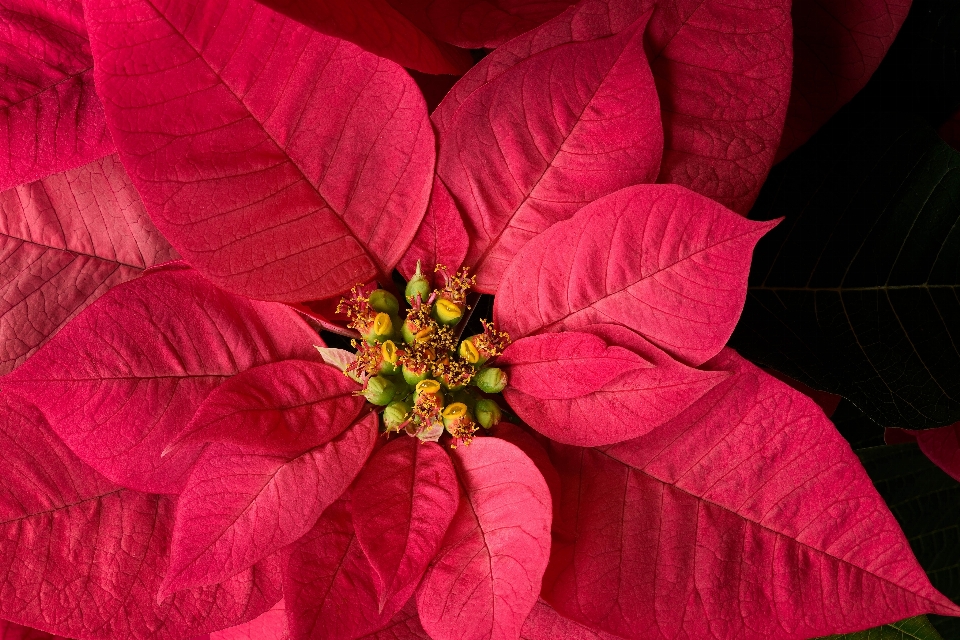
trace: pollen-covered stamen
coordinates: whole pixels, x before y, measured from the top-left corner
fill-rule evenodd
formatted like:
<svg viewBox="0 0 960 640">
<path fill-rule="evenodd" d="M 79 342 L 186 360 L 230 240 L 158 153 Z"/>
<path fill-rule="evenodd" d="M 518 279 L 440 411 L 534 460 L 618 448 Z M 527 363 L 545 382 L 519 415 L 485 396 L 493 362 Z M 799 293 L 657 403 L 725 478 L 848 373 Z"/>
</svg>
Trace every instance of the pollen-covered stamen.
<svg viewBox="0 0 960 640">
<path fill-rule="evenodd" d="M 378 346 L 368 344 L 352 339 L 351 344 L 356 350 L 356 359 L 346 367 L 345 373 L 350 374 L 359 379 L 365 381 L 371 376 L 377 375 L 381 371 L 382 359 L 383 361 L 381 350 Z"/>
<path fill-rule="evenodd" d="M 368 333 L 378 313 L 369 303 L 369 296 L 364 290 L 367 285 L 357 285 L 351 289 L 350 295 L 341 299 L 335 312 L 347 315 L 349 326 L 362 333 Z"/>
<path fill-rule="evenodd" d="M 476 370 L 471 364 L 459 358 L 453 357 L 446 357 L 434 365 L 434 375 L 450 390 L 456 390 L 465 386 L 471 382 Z"/>
<path fill-rule="evenodd" d="M 422 430 L 428 429 L 436 422 L 440 421 L 443 407 L 443 399 L 440 386 L 435 380 L 426 379 L 417 384 L 414 396 L 414 405 L 411 411 L 411 418 L 406 428 L 407 432 L 411 435 L 417 435 Z"/>
<path fill-rule="evenodd" d="M 447 406 L 442 413 L 443 424 L 448 433 L 453 437 L 452 448 L 456 448 L 459 444 L 470 445 L 477 430 L 477 427 L 465 404 L 460 402 L 456 402 Z"/>
<path fill-rule="evenodd" d="M 465 267 L 451 276 L 445 266 L 441 265 L 437 265 L 435 271 L 441 274 L 445 283 L 442 289 L 438 290 L 438 298 L 446 300 L 458 306 L 462 310 L 466 302 L 466 294 L 474 285 L 477 277 L 468 275 L 469 270 Z"/>
</svg>

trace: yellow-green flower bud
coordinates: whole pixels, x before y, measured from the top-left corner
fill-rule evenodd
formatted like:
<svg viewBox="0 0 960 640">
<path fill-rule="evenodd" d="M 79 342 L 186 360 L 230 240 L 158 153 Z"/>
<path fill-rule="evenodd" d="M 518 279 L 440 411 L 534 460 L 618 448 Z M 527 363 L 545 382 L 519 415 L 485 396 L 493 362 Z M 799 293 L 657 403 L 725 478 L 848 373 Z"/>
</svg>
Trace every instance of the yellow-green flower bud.
<svg viewBox="0 0 960 640">
<path fill-rule="evenodd" d="M 441 298 L 436 300 L 432 309 L 431 313 L 434 319 L 444 325 L 455 325 L 459 322 L 463 315 L 463 310 L 461 306 L 447 299 Z"/>
<path fill-rule="evenodd" d="M 377 289 L 372 292 L 369 296 L 368 302 L 373 309 L 379 312 L 387 313 L 389 315 L 394 316 L 399 313 L 399 303 L 396 297 L 391 293 L 385 290 Z"/>
<path fill-rule="evenodd" d="M 380 345 L 381 362 L 380 369 L 380 373 L 387 374 L 393 374 L 397 372 L 397 363 L 399 356 L 395 343 L 391 340 L 387 340 Z"/>
<path fill-rule="evenodd" d="M 394 323 L 392 318 L 387 313 L 379 312 L 375 317 L 367 332 L 362 334 L 363 338 L 368 344 L 372 344 L 385 341 L 392 338 L 394 333 Z"/>
<path fill-rule="evenodd" d="M 499 393 L 507 386 L 507 375 L 503 370 L 496 367 L 489 367 L 480 370 L 477 374 L 474 380 L 474 384 L 483 391 L 487 393 Z"/>
<path fill-rule="evenodd" d="M 383 413 L 383 421 L 387 431 L 398 431 L 403 423 L 409 418 L 411 408 L 410 405 L 402 401 L 394 401 L 387 405 Z"/>
<path fill-rule="evenodd" d="M 407 284 L 405 288 L 405 297 L 408 303 L 412 304 L 418 294 L 422 302 L 426 302 L 430 295 L 431 289 L 428 279 L 423 275 L 419 261 L 418 261 L 416 270 L 410 281 Z"/>
<path fill-rule="evenodd" d="M 402 366 L 402 374 L 404 379 L 410 386 L 415 387 L 429 376 L 430 372 L 426 366 L 418 367 L 414 365 L 406 364 Z"/>
<path fill-rule="evenodd" d="M 502 412 L 497 403 L 489 399 L 482 399 L 477 402 L 474 412 L 478 423 L 487 430 L 500 422 L 502 418 Z"/>
<path fill-rule="evenodd" d="M 415 399 L 424 394 L 433 395 L 438 395 L 441 390 L 441 386 L 437 381 L 430 379 L 425 379 L 415 385 Z"/>
<path fill-rule="evenodd" d="M 362 393 L 366 400 L 372 404 L 380 406 L 386 406 L 391 402 L 396 392 L 396 387 L 392 381 L 381 375 L 370 377 Z"/>
<path fill-rule="evenodd" d="M 465 404 L 458 402 L 449 404 L 445 407 L 442 413 L 443 425 L 448 428 L 457 425 L 470 422 L 472 419 Z"/>
<path fill-rule="evenodd" d="M 478 368 L 482 366 L 489 358 L 482 353 L 476 346 L 475 339 L 482 336 L 482 334 L 478 334 L 464 339 L 460 344 L 459 350 L 459 354 L 464 360 Z"/>
</svg>

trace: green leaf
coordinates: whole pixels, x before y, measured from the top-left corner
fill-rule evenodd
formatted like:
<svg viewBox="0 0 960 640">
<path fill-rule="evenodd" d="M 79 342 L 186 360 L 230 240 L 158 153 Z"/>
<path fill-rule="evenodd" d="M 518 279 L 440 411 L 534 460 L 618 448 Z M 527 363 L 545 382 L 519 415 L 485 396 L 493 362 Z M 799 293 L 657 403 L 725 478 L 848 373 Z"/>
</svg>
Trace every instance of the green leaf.
<svg viewBox="0 0 960 640">
<path fill-rule="evenodd" d="M 867 630 L 847 634 L 826 636 L 820 640 L 942 640 L 941 636 L 928 620 L 926 616 L 918 616 Z"/>
<path fill-rule="evenodd" d="M 917 445 L 913 443 L 865 449 L 857 452 L 867 472 L 903 530 L 915 555 L 936 589 L 955 601 L 960 600 L 960 484 L 931 462 L 919 449 Z M 960 618 L 929 616 L 931 622 L 945 638 L 960 638 Z"/>
<path fill-rule="evenodd" d="M 837 430 L 850 444 L 854 450 L 884 445 L 884 428 L 872 420 L 847 399 L 843 398 L 830 418 Z"/>
<path fill-rule="evenodd" d="M 758 243 L 751 272 L 747 303 L 731 344 L 748 358 L 782 372 L 810 386 L 845 396 L 880 425 L 919 429 L 943 426 L 960 420 L 960 154 L 941 141 L 930 127 L 916 119 L 883 114 L 863 117 L 844 110 L 806 144 L 773 170 L 750 216 L 755 219 L 787 218 Z"/>
</svg>

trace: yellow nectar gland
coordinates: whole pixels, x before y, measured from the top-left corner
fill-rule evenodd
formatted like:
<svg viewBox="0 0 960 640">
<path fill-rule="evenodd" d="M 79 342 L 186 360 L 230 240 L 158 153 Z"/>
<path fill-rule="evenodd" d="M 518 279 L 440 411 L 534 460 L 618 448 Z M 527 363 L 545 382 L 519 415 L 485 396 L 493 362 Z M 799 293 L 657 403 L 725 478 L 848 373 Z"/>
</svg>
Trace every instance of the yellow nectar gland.
<svg viewBox="0 0 960 640">
<path fill-rule="evenodd" d="M 392 321 L 387 313 L 381 312 L 376 315 L 374 322 L 374 333 L 378 336 L 390 336 L 393 332 L 393 326 Z"/>
<path fill-rule="evenodd" d="M 380 345 L 380 352 L 383 360 L 391 364 L 396 364 L 398 360 L 399 356 L 395 343 L 391 340 L 387 340 Z"/>
<path fill-rule="evenodd" d="M 460 344 L 459 352 L 460 356 L 470 364 L 475 364 L 480 360 L 480 356 L 479 352 L 472 342 L 473 341 L 465 340 Z"/>
<path fill-rule="evenodd" d="M 415 389 L 416 395 L 427 394 L 433 395 L 439 393 L 441 389 L 440 385 L 437 381 L 430 379 L 425 379 L 417 384 Z"/>
</svg>

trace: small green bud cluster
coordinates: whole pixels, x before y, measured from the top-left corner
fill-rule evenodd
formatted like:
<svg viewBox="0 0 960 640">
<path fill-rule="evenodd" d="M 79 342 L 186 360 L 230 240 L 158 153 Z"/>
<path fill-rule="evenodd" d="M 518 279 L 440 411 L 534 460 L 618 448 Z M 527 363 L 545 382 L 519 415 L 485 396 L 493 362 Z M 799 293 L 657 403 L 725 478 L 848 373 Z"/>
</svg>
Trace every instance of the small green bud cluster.
<svg viewBox="0 0 960 640">
<path fill-rule="evenodd" d="M 380 289 L 370 290 L 358 284 L 337 308 L 348 316 L 350 326 L 357 330 L 364 340 L 353 340 L 356 357 L 343 372 L 364 386 L 358 394 L 380 409 L 385 433 L 402 432 L 425 441 L 437 441 L 447 433 L 451 447 L 470 443 L 480 427 L 490 429 L 503 418 L 503 411 L 491 395 L 499 394 L 507 385 L 507 373 L 489 363 L 509 344 L 509 337 L 484 320 L 484 332 L 458 341 L 457 328 L 468 310 L 467 294 L 476 280 L 464 269 L 451 276 L 442 265 L 435 270 L 443 276 L 444 284 L 434 289 L 418 264 L 416 272 L 404 288 L 404 305 L 390 292 Z"/>
</svg>

